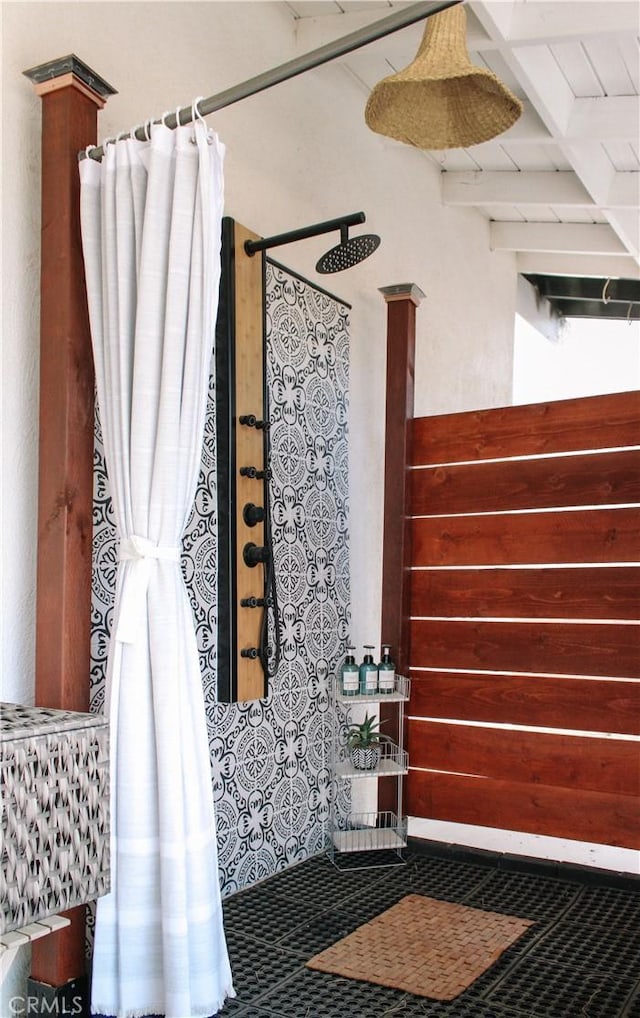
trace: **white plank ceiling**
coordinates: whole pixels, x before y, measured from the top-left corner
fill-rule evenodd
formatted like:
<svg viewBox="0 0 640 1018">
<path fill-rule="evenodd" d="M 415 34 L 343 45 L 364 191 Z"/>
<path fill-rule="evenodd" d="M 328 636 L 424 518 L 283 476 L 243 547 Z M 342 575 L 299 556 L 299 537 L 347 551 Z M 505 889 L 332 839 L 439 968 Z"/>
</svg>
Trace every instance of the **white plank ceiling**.
<svg viewBox="0 0 640 1018">
<path fill-rule="evenodd" d="M 451 205 L 475 206 L 491 223 L 491 247 L 516 251 L 521 273 L 640 278 L 640 2 L 632 0 L 467 0 L 468 45 L 472 61 L 495 72 L 524 102 L 524 114 L 510 130 L 489 142 L 466 149 L 424 153 L 441 169 L 443 201 Z M 369 2 L 291 0 L 285 4 L 296 21 L 300 52 L 310 50 L 408 4 L 376 0 Z M 418 23 L 341 58 L 359 87 L 366 93 L 383 77 L 411 63 L 417 51 L 426 23 Z"/>
</svg>

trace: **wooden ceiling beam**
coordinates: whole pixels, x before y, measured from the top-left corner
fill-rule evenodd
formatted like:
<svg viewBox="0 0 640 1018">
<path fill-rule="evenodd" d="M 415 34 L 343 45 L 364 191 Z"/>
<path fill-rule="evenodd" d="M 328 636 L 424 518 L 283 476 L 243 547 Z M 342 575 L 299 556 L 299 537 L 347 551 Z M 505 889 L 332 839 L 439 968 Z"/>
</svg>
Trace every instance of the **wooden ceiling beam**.
<svg viewBox="0 0 640 1018">
<path fill-rule="evenodd" d="M 576 254 L 587 253 L 603 255 L 625 254 L 625 247 L 608 224 L 536 223 L 490 222 L 490 249 L 495 250 L 571 253 Z"/>
<path fill-rule="evenodd" d="M 523 274 L 552 273 L 572 275 L 634 279 L 640 279 L 640 268 L 633 258 L 627 255 L 569 254 L 554 252 L 517 252 L 516 261 L 517 271 Z"/>
<path fill-rule="evenodd" d="M 565 136 L 570 140 L 592 140 L 596 138 L 603 141 L 618 140 L 633 142 L 638 137 L 640 118 L 640 101 L 638 96 L 632 95 L 574 98 Z"/>
<path fill-rule="evenodd" d="M 584 29 L 583 18 L 589 21 L 589 8 L 583 4 L 536 3 L 527 5 L 485 0 L 476 0 L 471 8 L 534 107 L 537 113 L 597 206 L 605 208 L 616 171 L 589 116 L 597 112 L 598 124 L 610 141 L 612 133 L 623 132 L 626 139 L 638 140 L 638 123 L 637 102 L 634 97 L 610 97 L 629 101 L 604 101 L 602 106 L 595 105 L 594 101 L 576 98 L 549 46 L 551 25 L 569 27 L 572 21 L 581 38 Z M 618 240 L 620 245 L 604 252 L 593 239 L 583 253 L 622 253 L 621 248 L 637 260 L 639 253 L 637 222 L 615 210 L 605 212 L 611 232 Z M 611 23 L 638 31 L 638 13 L 636 4 L 620 4 L 613 0 L 607 7 L 607 17 L 603 20 L 601 9 L 592 12 L 601 22 L 592 26 L 600 35 Z M 531 36 L 529 45 L 515 45 L 517 23 L 521 25 L 525 6 L 529 12 L 523 16 L 547 26 L 547 35 Z M 606 236 L 599 223 L 592 227 L 585 224 L 595 239 L 598 230 L 603 241 Z M 555 243 L 549 249 L 555 251 L 577 250 L 573 245 L 568 249 Z M 607 123 L 606 110 L 611 111 L 611 123 Z M 578 6 L 585 11 L 577 17 Z M 630 27 L 626 19 L 633 20 Z M 533 250 L 526 246 L 521 250 Z"/>
<path fill-rule="evenodd" d="M 607 0 L 607 17 L 604 22 L 598 6 L 589 1 L 577 0 L 562 3 L 540 0 L 534 3 L 507 3 L 500 1 L 482 4 L 491 10 L 505 38 L 512 45 L 538 43 L 550 44 L 560 41 L 580 40 L 590 36 L 637 34 L 640 28 L 637 5 L 626 0 Z M 470 7 L 476 14 L 479 4 L 471 2 Z"/>
<path fill-rule="evenodd" d="M 520 204 L 549 206 L 594 207 L 593 199 L 576 174 L 571 171 L 498 172 L 488 171 L 469 171 L 465 172 L 447 172 L 442 174 L 442 196 L 445 204 L 465 206 L 480 205 L 509 206 Z"/>
</svg>

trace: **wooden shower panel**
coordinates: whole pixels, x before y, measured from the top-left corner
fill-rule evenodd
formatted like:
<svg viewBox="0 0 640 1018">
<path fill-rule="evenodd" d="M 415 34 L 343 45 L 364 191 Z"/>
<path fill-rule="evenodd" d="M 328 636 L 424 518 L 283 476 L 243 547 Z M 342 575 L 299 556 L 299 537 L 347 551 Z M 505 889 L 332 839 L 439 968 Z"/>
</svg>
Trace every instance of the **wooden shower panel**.
<svg viewBox="0 0 640 1018">
<path fill-rule="evenodd" d="M 640 628 L 640 472 L 638 432 L 639 393 L 635 392 L 427 418 L 413 421 L 410 497 L 412 564 L 410 587 L 412 700 L 410 706 L 408 812 L 414 816 L 635 848 L 640 846 Z"/>
<path fill-rule="evenodd" d="M 238 701 L 258 699 L 266 695 L 266 681 L 260 660 L 241 657 L 241 649 L 249 647 L 259 647 L 262 610 L 240 607 L 241 599 L 262 596 L 262 565 L 250 568 L 243 561 L 242 550 L 249 541 L 259 546 L 264 545 L 264 527 L 261 522 L 250 528 L 243 519 L 243 508 L 248 502 L 263 506 L 265 485 L 263 481 L 240 475 L 241 466 L 253 466 L 262 471 L 264 467 L 263 431 L 238 424 L 241 415 L 250 414 L 263 419 L 265 379 L 263 311 L 264 303 L 264 258 L 263 254 L 247 255 L 244 248 L 245 241 L 260 238 L 240 224 L 234 223 L 235 303 L 235 438 L 236 604 L 237 636 L 235 649 Z"/>
</svg>

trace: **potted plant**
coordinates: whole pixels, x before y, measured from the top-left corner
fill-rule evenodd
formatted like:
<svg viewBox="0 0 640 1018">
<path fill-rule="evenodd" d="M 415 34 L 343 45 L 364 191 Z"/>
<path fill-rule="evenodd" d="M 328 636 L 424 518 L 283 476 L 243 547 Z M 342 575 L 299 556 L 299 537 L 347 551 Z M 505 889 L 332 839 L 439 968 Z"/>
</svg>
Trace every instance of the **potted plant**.
<svg viewBox="0 0 640 1018">
<path fill-rule="evenodd" d="M 346 742 L 351 762 L 356 769 L 369 771 L 373 770 L 378 766 L 381 756 L 381 744 L 385 737 L 378 732 L 379 723 L 375 716 L 370 716 L 367 712 L 363 721 L 359 723 L 352 723 L 347 726 L 347 735 Z"/>
</svg>

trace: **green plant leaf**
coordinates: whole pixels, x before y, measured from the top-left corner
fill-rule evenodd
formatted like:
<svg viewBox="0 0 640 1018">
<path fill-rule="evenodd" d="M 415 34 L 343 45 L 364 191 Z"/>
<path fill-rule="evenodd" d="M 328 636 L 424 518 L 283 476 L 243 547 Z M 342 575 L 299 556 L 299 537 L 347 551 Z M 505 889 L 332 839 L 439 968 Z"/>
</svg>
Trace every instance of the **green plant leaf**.
<svg viewBox="0 0 640 1018">
<path fill-rule="evenodd" d="M 366 748 L 379 742 L 381 738 L 380 733 L 376 730 L 380 723 L 374 715 L 370 716 L 367 712 L 363 721 L 359 723 L 352 723 L 347 726 L 347 744 L 349 748 L 353 748 L 357 747 Z"/>
</svg>

